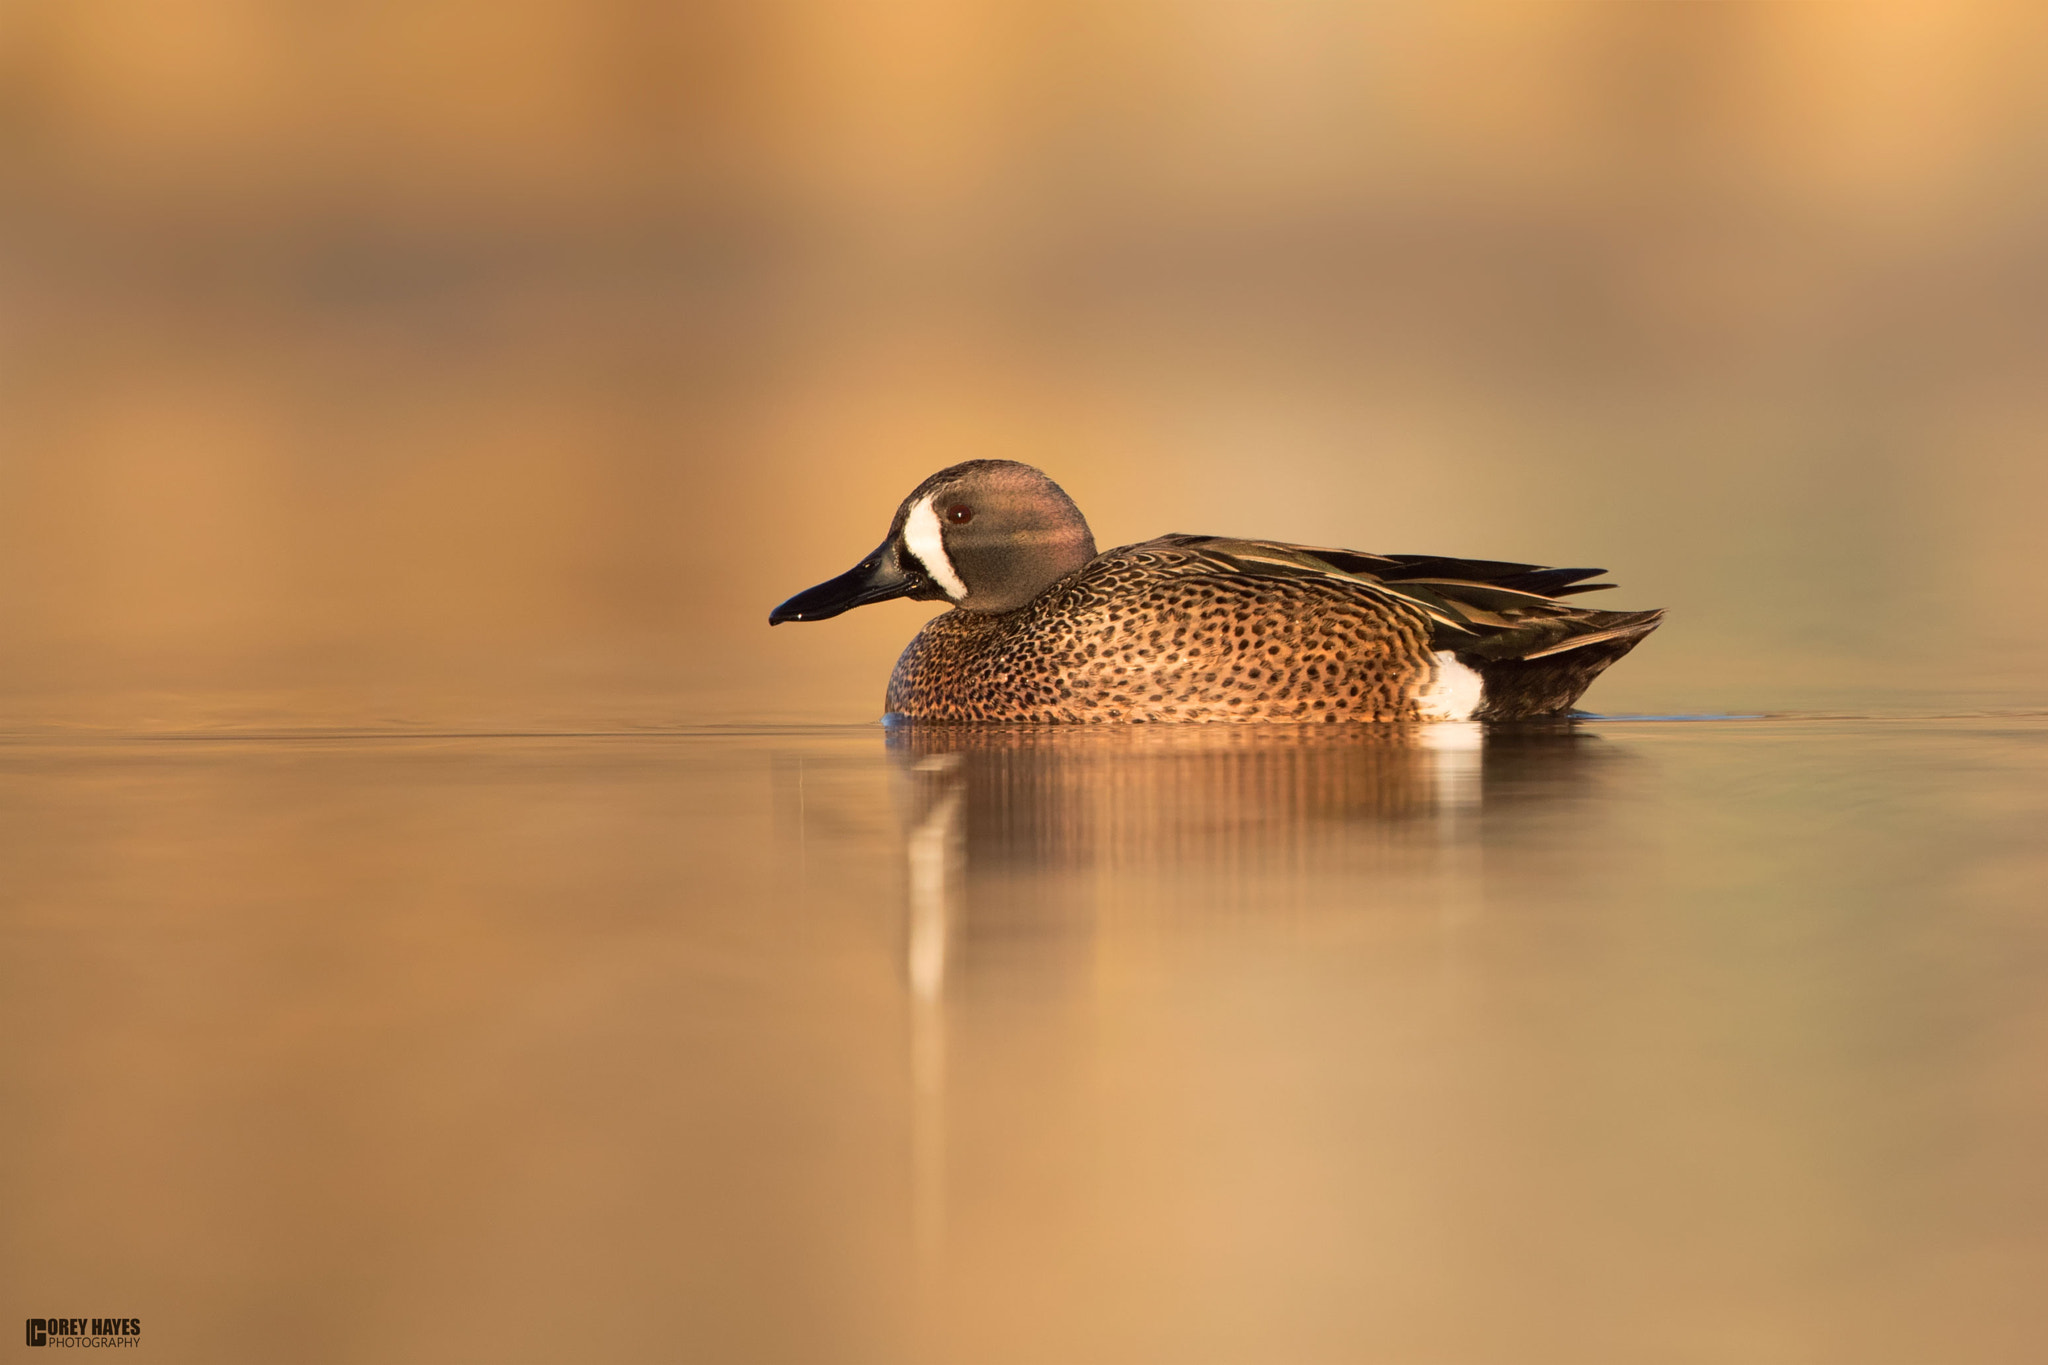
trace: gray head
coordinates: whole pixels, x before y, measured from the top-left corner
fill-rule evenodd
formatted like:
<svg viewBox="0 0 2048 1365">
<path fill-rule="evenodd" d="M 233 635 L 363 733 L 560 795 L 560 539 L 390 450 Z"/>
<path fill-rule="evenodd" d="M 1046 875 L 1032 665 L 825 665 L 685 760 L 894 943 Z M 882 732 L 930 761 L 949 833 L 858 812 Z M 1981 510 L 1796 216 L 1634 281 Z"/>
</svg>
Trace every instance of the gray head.
<svg viewBox="0 0 2048 1365">
<path fill-rule="evenodd" d="M 926 479 L 900 505 L 883 544 L 849 572 L 789 599 L 771 613 L 770 622 L 822 620 L 867 603 L 903 596 L 918 600 L 950 600 L 963 610 L 998 613 L 1023 607 L 1056 581 L 1091 561 L 1096 553 L 1092 535 L 1078 508 L 1057 485 L 1035 468 L 1013 461 L 979 460 L 952 466 Z"/>
</svg>

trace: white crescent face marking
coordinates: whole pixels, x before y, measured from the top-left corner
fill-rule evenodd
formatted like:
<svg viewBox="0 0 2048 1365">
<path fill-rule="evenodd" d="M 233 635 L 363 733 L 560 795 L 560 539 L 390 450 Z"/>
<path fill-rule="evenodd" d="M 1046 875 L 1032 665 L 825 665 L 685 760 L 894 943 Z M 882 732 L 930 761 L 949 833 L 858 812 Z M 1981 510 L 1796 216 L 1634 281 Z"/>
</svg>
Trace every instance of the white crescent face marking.
<svg viewBox="0 0 2048 1365">
<path fill-rule="evenodd" d="M 1414 697 L 1422 719 L 1436 721 L 1467 721 L 1478 708 L 1482 699 L 1483 679 L 1477 671 L 1457 661 L 1452 651 L 1438 651 L 1435 655 L 1437 666 L 1431 678 Z"/>
<path fill-rule="evenodd" d="M 945 550 L 941 525 L 933 506 L 933 495 L 928 495 L 913 506 L 906 518 L 903 533 L 904 544 L 929 575 L 954 602 L 962 601 L 967 592 Z"/>
</svg>

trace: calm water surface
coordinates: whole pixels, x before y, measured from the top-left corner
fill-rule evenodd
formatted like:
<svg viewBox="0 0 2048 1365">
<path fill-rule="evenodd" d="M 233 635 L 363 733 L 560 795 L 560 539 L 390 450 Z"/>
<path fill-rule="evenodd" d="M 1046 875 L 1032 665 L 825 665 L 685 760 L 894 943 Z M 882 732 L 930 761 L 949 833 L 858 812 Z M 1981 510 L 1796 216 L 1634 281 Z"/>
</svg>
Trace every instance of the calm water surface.
<svg viewBox="0 0 2048 1365">
<path fill-rule="evenodd" d="M 1010 732 L 828 728 L 554 737 L 19 738 L 0 747 L 4 839 L 0 1272 L 9 1313 L 140 1316 L 155 1361 L 1381 1361 L 2022 1362 L 2048 1347 L 2048 717 L 1610 721 L 1487 736 L 1471 730 Z"/>
</svg>

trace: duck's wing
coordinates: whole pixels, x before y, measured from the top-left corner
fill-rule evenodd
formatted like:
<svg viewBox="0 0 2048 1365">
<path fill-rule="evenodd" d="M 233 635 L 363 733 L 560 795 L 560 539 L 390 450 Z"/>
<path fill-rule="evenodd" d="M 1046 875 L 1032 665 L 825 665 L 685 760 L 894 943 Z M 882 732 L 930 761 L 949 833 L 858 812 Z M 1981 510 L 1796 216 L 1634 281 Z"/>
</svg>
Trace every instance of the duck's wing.
<svg viewBox="0 0 2048 1365">
<path fill-rule="evenodd" d="M 1346 550 L 1315 550 L 1319 554 L 1342 566 L 1347 559 L 1359 561 L 1357 567 L 1390 582 L 1441 582 L 1486 585 L 1556 598 L 1611 589 L 1616 584 L 1583 582 L 1607 572 L 1596 568 L 1549 568 L 1530 564 L 1418 555 L 1372 555 Z"/>
<path fill-rule="evenodd" d="M 1367 596 L 1405 603 L 1422 611 L 1431 622 L 1431 648 L 1446 651 L 1484 674 L 1491 718 L 1550 713 L 1568 707 L 1600 671 L 1624 654 L 1660 623 L 1662 611 L 1598 611 L 1565 603 L 1564 598 L 1615 586 L 1587 581 L 1605 570 L 1416 555 L 1376 555 L 1359 551 L 1232 538 L 1175 534 L 1137 547 L 1185 556 L 1211 571 L 1260 577 L 1320 577 L 1345 582 Z"/>
</svg>

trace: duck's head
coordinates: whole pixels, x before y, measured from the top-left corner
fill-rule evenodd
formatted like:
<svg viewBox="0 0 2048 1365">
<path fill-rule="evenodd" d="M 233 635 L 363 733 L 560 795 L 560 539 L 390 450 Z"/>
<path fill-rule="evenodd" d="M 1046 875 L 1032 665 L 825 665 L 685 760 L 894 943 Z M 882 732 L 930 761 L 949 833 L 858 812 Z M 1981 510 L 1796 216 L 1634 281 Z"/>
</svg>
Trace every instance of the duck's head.
<svg viewBox="0 0 2048 1365">
<path fill-rule="evenodd" d="M 923 600 L 949 600 L 963 610 L 995 613 L 1017 609 L 1096 556 L 1093 537 L 1080 511 L 1064 491 L 1037 469 L 1011 461 L 978 460 L 952 466 L 926 479 L 900 504 L 885 541 L 850 571 L 790 598 L 771 612 L 770 623 L 823 620 L 864 604 L 902 597 Z"/>
</svg>

